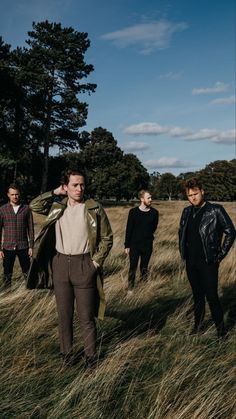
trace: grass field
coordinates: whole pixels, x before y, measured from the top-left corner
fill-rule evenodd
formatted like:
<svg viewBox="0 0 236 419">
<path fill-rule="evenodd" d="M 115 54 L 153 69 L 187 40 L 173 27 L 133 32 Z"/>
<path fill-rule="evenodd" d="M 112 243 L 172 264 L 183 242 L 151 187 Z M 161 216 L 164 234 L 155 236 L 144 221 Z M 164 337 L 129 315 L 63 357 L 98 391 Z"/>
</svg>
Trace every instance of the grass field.
<svg viewBox="0 0 236 419">
<path fill-rule="evenodd" d="M 21 278 L 19 268 L 16 263 L 12 293 L 0 293 L 1 375 L 0 419 L 16 418 L 21 419 L 31 418 L 120 419 L 231 419 L 236 418 L 236 298 L 235 246 L 220 266 L 220 294 L 229 333 L 228 340 L 218 341 L 207 308 L 205 332 L 198 336 L 189 336 L 193 323 L 191 292 L 187 281 L 184 266 L 180 260 L 178 251 L 177 234 L 180 215 L 186 202 L 173 202 L 158 202 L 154 204 L 160 214 L 160 220 L 154 243 L 154 249 L 150 265 L 149 281 L 144 285 L 137 282 L 134 295 L 128 298 L 126 294 L 128 262 L 123 249 L 124 233 L 129 206 L 106 208 L 114 233 L 114 245 L 105 265 L 105 288 L 107 303 L 107 315 L 104 321 L 98 323 L 98 349 L 101 363 L 95 372 L 89 374 L 85 371 L 83 359 L 73 367 L 64 369 L 60 366 L 56 310 L 53 293 L 48 291 L 34 291 L 26 290 Z M 75 315 L 75 351 L 82 349 L 79 325 Z M 224 203 L 225 207 L 235 222 L 236 218 L 235 203 Z M 35 216 L 36 230 L 40 227 L 43 217 Z"/>
</svg>

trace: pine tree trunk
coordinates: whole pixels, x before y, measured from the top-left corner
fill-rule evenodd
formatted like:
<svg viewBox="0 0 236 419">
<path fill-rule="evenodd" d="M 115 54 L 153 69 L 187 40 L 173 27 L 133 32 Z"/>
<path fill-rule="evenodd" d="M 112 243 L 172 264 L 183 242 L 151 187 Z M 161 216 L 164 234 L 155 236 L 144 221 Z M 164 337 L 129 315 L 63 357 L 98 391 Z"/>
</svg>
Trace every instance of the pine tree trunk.
<svg viewBox="0 0 236 419">
<path fill-rule="evenodd" d="M 51 120 L 52 99 L 52 86 L 48 91 L 48 99 L 47 114 L 45 124 L 44 150 L 43 157 L 44 161 L 43 162 L 43 169 L 42 178 L 41 189 L 41 193 L 44 193 L 47 189 L 48 177 L 49 157 L 50 138 Z"/>
<path fill-rule="evenodd" d="M 44 152 L 43 169 L 42 178 L 41 189 L 41 193 L 43 193 L 47 190 L 48 176 L 49 157 L 49 149 L 48 142 L 47 143 L 44 147 Z"/>
</svg>

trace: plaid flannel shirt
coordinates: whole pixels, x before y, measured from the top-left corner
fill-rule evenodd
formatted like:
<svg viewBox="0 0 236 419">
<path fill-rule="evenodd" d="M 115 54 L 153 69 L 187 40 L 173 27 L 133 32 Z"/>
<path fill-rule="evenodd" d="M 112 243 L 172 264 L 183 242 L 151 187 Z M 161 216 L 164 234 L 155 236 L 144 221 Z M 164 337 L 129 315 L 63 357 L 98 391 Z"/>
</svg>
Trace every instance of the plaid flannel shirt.
<svg viewBox="0 0 236 419">
<path fill-rule="evenodd" d="M 15 213 L 12 204 L 8 203 L 0 207 L 0 235 L 1 249 L 12 250 L 21 249 L 32 248 L 34 243 L 34 229 L 33 218 L 32 213 L 28 205 L 21 204 L 16 214 Z"/>
</svg>

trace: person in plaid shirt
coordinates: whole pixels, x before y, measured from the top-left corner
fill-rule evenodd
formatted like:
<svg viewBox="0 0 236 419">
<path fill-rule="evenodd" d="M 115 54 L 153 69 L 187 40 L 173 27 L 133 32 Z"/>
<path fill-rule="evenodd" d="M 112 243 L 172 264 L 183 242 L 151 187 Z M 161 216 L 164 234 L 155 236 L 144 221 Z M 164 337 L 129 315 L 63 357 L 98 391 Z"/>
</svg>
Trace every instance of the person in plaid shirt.
<svg viewBox="0 0 236 419">
<path fill-rule="evenodd" d="M 16 256 L 18 257 L 22 271 L 25 277 L 26 278 L 30 265 L 30 258 L 32 257 L 34 240 L 34 226 L 32 213 L 28 205 L 23 204 L 20 200 L 20 191 L 18 186 L 12 183 L 8 188 L 7 195 L 9 199 L 8 203 L 0 207 L 0 257 L 3 261 L 3 288 L 8 290 L 11 286 L 11 281 L 14 264 Z"/>
</svg>

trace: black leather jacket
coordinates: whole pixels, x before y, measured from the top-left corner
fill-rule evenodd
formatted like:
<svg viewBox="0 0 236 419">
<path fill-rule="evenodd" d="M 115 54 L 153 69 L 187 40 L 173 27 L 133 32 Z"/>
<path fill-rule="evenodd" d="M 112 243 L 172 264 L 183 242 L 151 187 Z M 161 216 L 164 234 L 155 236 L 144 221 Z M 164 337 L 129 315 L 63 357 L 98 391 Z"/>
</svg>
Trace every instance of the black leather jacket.
<svg viewBox="0 0 236 419">
<path fill-rule="evenodd" d="M 223 259 L 231 248 L 235 238 L 235 228 L 229 216 L 223 207 L 218 204 L 213 204 L 206 202 L 206 207 L 199 227 L 199 231 L 207 263 L 214 263 Z M 186 229 L 189 217 L 193 206 L 189 206 L 184 209 L 180 220 L 179 237 L 179 248 L 182 259 L 186 259 Z M 222 241 L 223 233 L 225 234 L 223 242 Z"/>
</svg>

